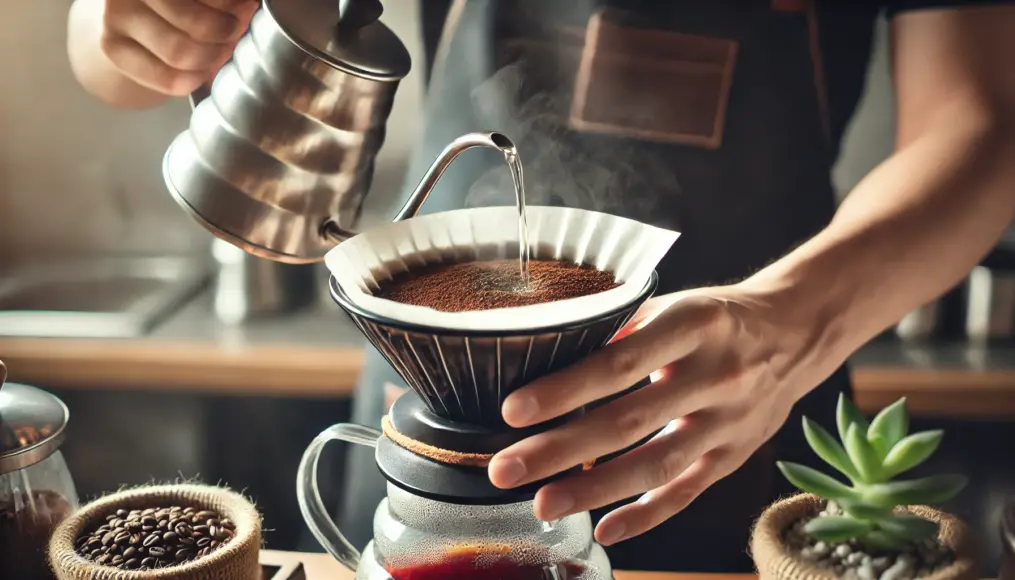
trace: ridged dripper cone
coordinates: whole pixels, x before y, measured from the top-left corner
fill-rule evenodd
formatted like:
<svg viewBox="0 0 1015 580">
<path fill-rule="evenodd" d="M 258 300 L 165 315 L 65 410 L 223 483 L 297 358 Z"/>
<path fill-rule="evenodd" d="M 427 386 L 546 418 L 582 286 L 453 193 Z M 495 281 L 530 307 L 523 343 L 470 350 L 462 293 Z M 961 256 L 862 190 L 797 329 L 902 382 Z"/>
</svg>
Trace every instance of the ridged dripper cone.
<svg viewBox="0 0 1015 580">
<path fill-rule="evenodd" d="M 572 364 L 606 345 L 656 289 L 655 267 L 678 237 L 677 233 L 624 218 L 590 211 L 542 206 L 526 208 L 532 259 L 567 260 L 613 272 L 619 287 L 589 296 L 528 306 L 455 313 L 381 299 L 374 294 L 384 282 L 425 265 L 518 255 L 516 208 L 506 206 L 451 211 L 419 217 L 371 229 L 339 245 L 327 255 L 326 262 L 331 273 L 331 294 L 363 333 L 434 413 L 451 420 L 482 425 L 501 425 L 500 408 L 505 396 L 535 379 Z"/>
</svg>

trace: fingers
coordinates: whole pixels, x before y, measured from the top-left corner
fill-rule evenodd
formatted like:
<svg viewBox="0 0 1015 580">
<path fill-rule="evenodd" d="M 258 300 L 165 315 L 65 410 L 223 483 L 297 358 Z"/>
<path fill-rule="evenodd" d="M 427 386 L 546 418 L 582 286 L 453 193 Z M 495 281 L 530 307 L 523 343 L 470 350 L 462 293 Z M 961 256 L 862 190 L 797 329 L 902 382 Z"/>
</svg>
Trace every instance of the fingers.
<svg viewBox="0 0 1015 580">
<path fill-rule="evenodd" d="M 103 35 L 102 40 L 102 50 L 114 65 L 124 74 L 140 85 L 166 95 L 181 96 L 189 94 L 206 80 L 207 74 L 203 71 L 178 71 L 160 60 L 134 40 L 123 36 L 111 35 Z"/>
<path fill-rule="evenodd" d="M 488 469 L 491 482 L 501 488 L 510 488 L 536 481 L 634 444 L 666 424 L 674 417 L 684 417 L 703 407 L 707 402 L 704 396 L 705 390 L 699 386 L 705 382 L 693 380 L 691 373 L 698 374 L 703 367 L 688 360 L 685 373 L 674 369 L 673 374 L 685 376 L 691 380 L 676 382 L 675 378 L 651 384 L 555 429 L 532 436 L 501 451 L 492 459 Z"/>
<path fill-rule="evenodd" d="M 536 495 L 534 509 L 537 516 L 545 521 L 553 521 L 568 515 L 601 507 L 665 485 L 679 476 L 715 445 L 715 422 L 703 417 L 690 416 L 674 422 L 676 426 L 641 446 L 619 457 L 573 477 L 546 485 Z"/>
<path fill-rule="evenodd" d="M 134 40 L 170 69 L 183 72 L 198 72 L 208 70 L 209 64 L 215 62 L 225 52 L 232 48 L 227 44 L 197 42 L 181 29 L 177 28 L 147 7 L 142 5 L 136 11 L 132 11 L 120 18 L 109 22 L 108 29 L 119 36 Z"/>
<path fill-rule="evenodd" d="M 713 450 L 704 455 L 678 477 L 670 483 L 646 493 L 637 501 L 619 508 L 603 517 L 595 531 L 596 540 L 606 546 L 611 545 L 650 530 L 684 509 L 712 484 L 733 472 L 740 464 L 731 452 L 724 450 Z"/>
<path fill-rule="evenodd" d="M 200 43 L 215 44 L 232 42 L 241 37 L 248 23 L 239 18 L 247 14 L 243 7 L 253 4 L 249 2 L 202 2 L 194 0 L 144 0 L 144 4 L 168 24 Z"/>
<path fill-rule="evenodd" d="M 502 416 L 509 425 L 516 427 L 530 426 L 556 417 L 594 401 L 616 393 L 633 385 L 654 371 L 687 355 L 700 343 L 702 330 L 714 321 L 719 311 L 714 301 L 688 298 L 675 302 L 657 317 L 666 317 L 666 324 L 648 324 L 628 337 L 608 345 L 579 363 L 535 381 L 509 395 L 502 406 Z"/>
<path fill-rule="evenodd" d="M 105 0 L 101 45 L 103 52 L 116 68 L 136 83 L 163 94 L 186 95 L 211 78 L 230 57 L 236 42 L 244 33 L 259 5 L 255 0 Z"/>
</svg>

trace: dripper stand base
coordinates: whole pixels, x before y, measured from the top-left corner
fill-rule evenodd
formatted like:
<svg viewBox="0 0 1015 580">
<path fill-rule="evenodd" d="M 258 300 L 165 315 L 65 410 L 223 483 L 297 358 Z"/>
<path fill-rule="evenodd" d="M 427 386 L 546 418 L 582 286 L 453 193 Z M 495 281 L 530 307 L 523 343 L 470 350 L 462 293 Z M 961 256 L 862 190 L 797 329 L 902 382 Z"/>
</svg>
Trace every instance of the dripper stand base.
<svg viewBox="0 0 1015 580">
<path fill-rule="evenodd" d="M 579 466 L 541 481 L 513 489 L 499 489 L 491 483 L 485 465 L 451 463 L 437 460 L 409 449 L 385 435 L 378 442 L 376 452 L 377 464 L 383 475 L 393 484 L 415 495 L 442 502 L 475 505 L 494 505 L 530 501 L 540 487 L 551 481 L 579 471 Z M 392 428 L 400 435 L 426 446 L 455 453 L 476 456 L 492 455 L 523 439 L 556 426 L 581 415 L 582 410 L 528 429 L 516 429 L 503 425 L 477 425 L 447 420 L 432 413 L 415 393 L 410 391 L 399 397 L 392 406 L 388 416 Z"/>
</svg>

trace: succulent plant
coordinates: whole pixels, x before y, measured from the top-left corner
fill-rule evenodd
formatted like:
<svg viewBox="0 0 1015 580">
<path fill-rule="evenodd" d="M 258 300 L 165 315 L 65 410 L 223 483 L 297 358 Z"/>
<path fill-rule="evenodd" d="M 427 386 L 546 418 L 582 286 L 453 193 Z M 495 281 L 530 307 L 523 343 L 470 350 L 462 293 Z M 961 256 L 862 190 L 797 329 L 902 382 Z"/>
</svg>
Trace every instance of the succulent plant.
<svg viewBox="0 0 1015 580">
<path fill-rule="evenodd" d="M 779 469 L 792 484 L 803 491 L 834 502 L 842 509 L 842 515 L 823 515 L 807 521 L 803 531 L 814 538 L 825 542 L 841 542 L 855 539 L 871 549 L 898 550 L 913 542 L 936 536 L 938 523 L 895 509 L 901 506 L 935 504 L 949 500 L 964 488 L 968 479 L 959 473 L 896 481 L 892 479 L 924 462 L 935 452 L 944 434 L 939 430 L 908 434 L 909 421 L 904 398 L 883 409 L 869 422 L 847 398 L 840 394 L 836 418 L 839 441 L 819 425 L 804 416 L 803 428 L 807 442 L 815 453 L 849 480 L 851 485 L 811 468 L 795 463 L 777 462 Z"/>
</svg>

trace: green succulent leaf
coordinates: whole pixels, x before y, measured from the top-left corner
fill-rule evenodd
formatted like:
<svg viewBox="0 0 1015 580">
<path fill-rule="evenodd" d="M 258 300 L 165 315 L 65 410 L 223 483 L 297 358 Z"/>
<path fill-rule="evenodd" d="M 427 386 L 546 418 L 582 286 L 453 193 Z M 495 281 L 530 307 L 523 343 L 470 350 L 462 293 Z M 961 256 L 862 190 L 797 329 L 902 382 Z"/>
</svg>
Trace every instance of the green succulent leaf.
<svg viewBox="0 0 1015 580">
<path fill-rule="evenodd" d="M 857 424 L 861 432 L 865 433 L 869 430 L 869 425 L 866 419 L 854 405 L 851 401 L 846 398 L 844 394 L 840 393 L 837 405 L 836 417 L 838 433 L 841 441 L 845 442 L 848 429 L 850 425 Z"/>
<path fill-rule="evenodd" d="M 806 523 L 802 531 L 819 540 L 827 542 L 841 542 L 855 538 L 866 532 L 870 531 L 873 527 L 873 523 L 844 516 L 819 516 Z"/>
<path fill-rule="evenodd" d="M 857 481 L 859 477 L 857 470 L 846 451 L 839 442 L 834 439 L 829 432 L 806 417 L 803 417 L 803 429 L 807 442 L 817 455 L 853 481 Z"/>
<path fill-rule="evenodd" d="M 922 432 L 907 436 L 893 446 L 883 461 L 882 466 L 886 477 L 890 478 L 916 467 L 932 455 L 937 449 L 943 437 L 943 431 L 939 430 Z"/>
<path fill-rule="evenodd" d="M 901 440 L 906 436 L 909 426 L 908 416 L 905 406 L 906 398 L 902 397 L 896 402 L 881 410 L 872 421 L 867 431 L 867 438 L 879 455 L 880 459 L 884 459 L 888 452 Z"/>
<path fill-rule="evenodd" d="M 864 545 L 871 549 L 888 551 L 897 551 L 903 549 L 909 542 L 903 538 L 896 537 L 890 533 L 883 530 L 873 530 L 864 534 L 858 538 Z"/>
<path fill-rule="evenodd" d="M 877 528 L 895 537 L 911 541 L 916 541 L 936 536 L 939 528 L 939 523 L 935 522 L 913 515 L 893 515 L 877 521 Z"/>
<path fill-rule="evenodd" d="M 960 492 L 968 482 L 968 478 L 958 474 L 947 474 L 906 481 L 883 483 L 865 486 L 862 491 L 862 501 L 873 506 L 888 508 L 903 505 L 936 504 L 949 500 Z"/>
<path fill-rule="evenodd" d="M 845 500 L 858 500 L 857 493 L 851 488 L 831 477 L 811 468 L 794 463 L 780 461 L 776 463 L 777 466 L 789 482 L 803 491 L 824 498 L 838 501 Z"/>
<path fill-rule="evenodd" d="M 881 472 L 881 460 L 877 453 L 865 437 L 865 432 L 855 423 L 849 426 L 845 440 L 845 448 L 852 462 L 864 483 L 876 483 L 882 481 Z"/>
<path fill-rule="evenodd" d="M 860 502 L 848 500 L 839 500 L 839 506 L 849 515 L 856 518 L 871 520 L 877 520 L 885 517 L 891 515 L 892 508 L 886 508 L 873 506 Z"/>
</svg>

